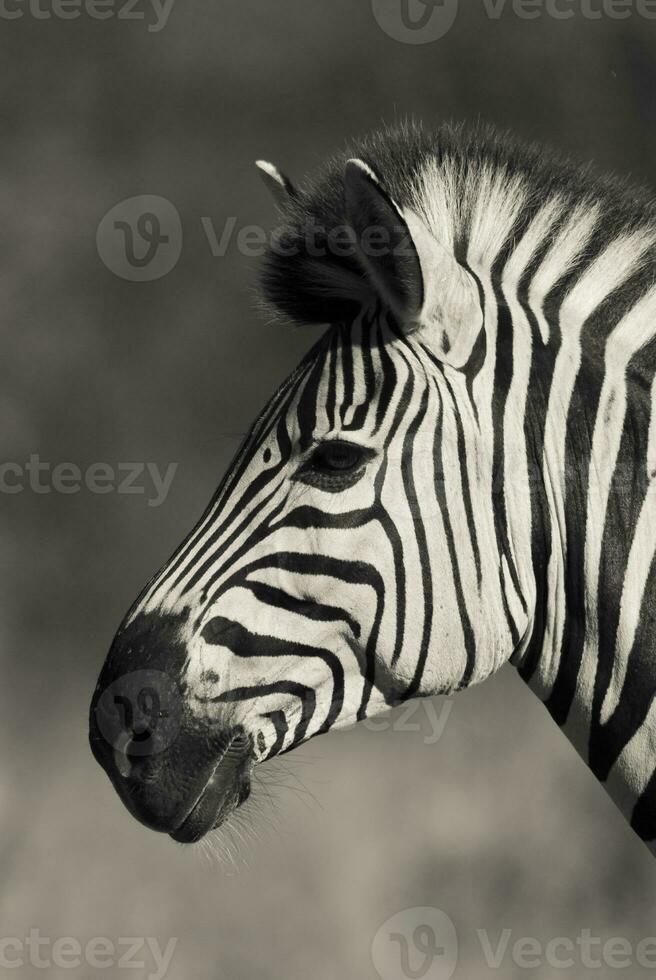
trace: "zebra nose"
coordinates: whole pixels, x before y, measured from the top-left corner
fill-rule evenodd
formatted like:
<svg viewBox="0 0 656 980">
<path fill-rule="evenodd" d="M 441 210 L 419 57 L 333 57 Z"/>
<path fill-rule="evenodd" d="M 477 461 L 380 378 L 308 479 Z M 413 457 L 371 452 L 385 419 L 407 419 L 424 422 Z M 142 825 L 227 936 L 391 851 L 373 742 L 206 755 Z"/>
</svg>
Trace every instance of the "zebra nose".
<svg viewBox="0 0 656 980">
<path fill-rule="evenodd" d="M 140 670 L 121 675 L 105 687 L 100 686 L 93 699 L 90 717 L 90 740 L 97 758 L 106 767 L 113 762 L 121 775 L 126 777 L 143 768 L 145 761 L 162 754 L 176 741 L 183 723 L 183 700 L 177 684 L 164 671 Z"/>
<path fill-rule="evenodd" d="M 90 744 L 95 757 L 107 774 L 123 803 L 135 818 L 151 829 L 171 834 L 177 833 L 201 798 L 205 799 L 205 791 L 230 740 L 225 731 L 215 730 L 205 722 L 194 720 L 180 711 L 174 716 L 175 724 L 167 729 L 171 714 L 162 721 L 154 715 L 144 724 L 136 713 L 115 710 L 114 698 L 103 698 L 101 693 L 94 706 L 90 723 Z M 205 812 L 213 798 L 195 816 L 192 826 L 194 832 L 200 827 L 206 830 L 213 812 L 208 816 Z M 213 794 L 218 797 L 220 787 L 213 788 Z"/>
<path fill-rule="evenodd" d="M 121 628 L 115 638 L 100 675 L 92 701 L 90 713 L 90 738 L 93 751 L 101 765 L 116 764 L 121 774 L 128 772 L 126 759 L 133 760 L 162 753 L 175 739 L 181 725 L 184 694 L 180 680 L 187 651 L 180 637 L 186 622 L 186 616 L 167 616 L 159 614 L 141 614 L 128 625 Z"/>
</svg>

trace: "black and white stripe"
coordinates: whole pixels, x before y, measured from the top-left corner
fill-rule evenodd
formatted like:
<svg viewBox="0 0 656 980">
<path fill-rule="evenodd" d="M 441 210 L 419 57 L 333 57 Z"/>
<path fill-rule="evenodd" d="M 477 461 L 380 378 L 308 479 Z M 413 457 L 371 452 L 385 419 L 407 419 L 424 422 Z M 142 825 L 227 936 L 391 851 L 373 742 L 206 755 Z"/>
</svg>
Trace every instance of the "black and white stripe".
<svg viewBox="0 0 656 980">
<path fill-rule="evenodd" d="M 411 697 L 454 691 L 482 680 L 511 659 L 626 814 L 636 832 L 656 850 L 656 495 L 656 286 L 656 224 L 652 207 L 642 196 L 488 133 L 445 129 L 433 135 L 410 128 L 378 135 L 330 164 L 318 182 L 299 192 L 280 177 L 283 250 L 272 250 L 265 265 L 264 290 L 275 307 L 299 320 L 334 322 L 257 420 L 204 517 L 139 599 L 130 616 L 157 613 L 181 617 L 186 691 L 199 714 L 221 710 L 253 734 L 260 760 Z M 358 448 L 361 462 L 339 477 L 312 463 L 331 440 Z M 371 256 L 363 247 L 363 227 L 374 223 L 390 230 L 411 252 Z M 328 233 L 343 225 L 352 231 L 353 249 L 333 254 Z M 321 258 L 307 249 L 308 229 L 327 247 Z"/>
</svg>

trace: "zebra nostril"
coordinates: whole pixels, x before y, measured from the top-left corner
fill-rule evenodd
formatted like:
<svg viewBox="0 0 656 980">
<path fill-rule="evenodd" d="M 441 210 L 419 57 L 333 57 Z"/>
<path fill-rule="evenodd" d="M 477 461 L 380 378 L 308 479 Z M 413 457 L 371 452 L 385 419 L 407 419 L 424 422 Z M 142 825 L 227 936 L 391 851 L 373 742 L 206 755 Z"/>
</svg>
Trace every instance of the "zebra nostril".
<svg viewBox="0 0 656 980">
<path fill-rule="evenodd" d="M 130 775 L 131 767 L 130 759 L 128 757 L 128 748 L 131 741 L 131 734 L 123 730 L 118 736 L 114 745 L 113 757 L 116 768 L 122 777 L 126 778 Z"/>
<path fill-rule="evenodd" d="M 144 732 L 122 731 L 114 742 L 113 753 L 114 764 L 119 774 L 124 778 L 135 778 L 139 769 L 144 768 L 139 765 L 148 753 L 144 753 L 143 747 L 145 740 L 151 737 L 151 731 Z"/>
<path fill-rule="evenodd" d="M 130 759 L 126 753 L 118 749 L 114 749 L 114 762 L 117 770 L 123 778 L 127 778 L 130 776 L 132 768 Z"/>
</svg>

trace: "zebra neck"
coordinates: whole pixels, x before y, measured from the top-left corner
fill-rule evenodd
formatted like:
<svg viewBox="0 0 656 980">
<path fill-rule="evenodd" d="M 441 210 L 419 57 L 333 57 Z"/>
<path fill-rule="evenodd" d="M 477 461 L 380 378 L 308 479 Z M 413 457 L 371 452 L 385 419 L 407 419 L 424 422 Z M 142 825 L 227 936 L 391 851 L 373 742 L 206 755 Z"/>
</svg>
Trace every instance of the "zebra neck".
<svg viewBox="0 0 656 980">
<path fill-rule="evenodd" d="M 656 420 L 652 410 L 656 394 L 656 293 L 641 276 L 624 280 L 606 264 L 608 282 L 584 274 L 587 304 L 570 300 L 581 284 L 567 284 L 570 292 L 559 297 L 547 339 L 535 345 L 532 369 L 534 387 L 525 431 L 538 477 L 532 490 L 533 562 L 536 586 L 535 615 L 531 640 L 517 663 L 520 672 L 643 839 L 656 848 L 656 562 Z M 623 274 L 628 275 L 627 256 L 618 252 Z"/>
</svg>

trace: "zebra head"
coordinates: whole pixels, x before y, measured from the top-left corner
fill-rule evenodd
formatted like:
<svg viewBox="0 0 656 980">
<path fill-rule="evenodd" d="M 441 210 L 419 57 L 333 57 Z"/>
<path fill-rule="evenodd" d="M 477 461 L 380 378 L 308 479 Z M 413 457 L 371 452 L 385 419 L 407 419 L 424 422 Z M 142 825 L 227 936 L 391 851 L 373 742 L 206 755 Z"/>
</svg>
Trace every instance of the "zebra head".
<svg viewBox="0 0 656 980">
<path fill-rule="evenodd" d="M 279 199 L 284 224 L 265 261 L 264 286 L 268 299 L 294 319 L 332 324 L 258 417 L 200 522 L 143 592 L 118 631 L 98 682 L 91 708 L 91 745 L 125 804 L 138 820 L 183 842 L 197 841 L 247 798 L 254 766 L 315 736 L 362 720 L 410 698 L 452 692 L 486 677 L 517 650 L 528 627 L 526 592 L 508 540 L 500 534 L 489 416 L 481 417 L 475 396 L 488 392 L 484 286 L 459 252 L 452 225 L 439 241 L 421 212 L 401 168 L 364 159 L 342 159 L 311 191 L 297 192 L 270 164 L 261 167 Z"/>
</svg>

